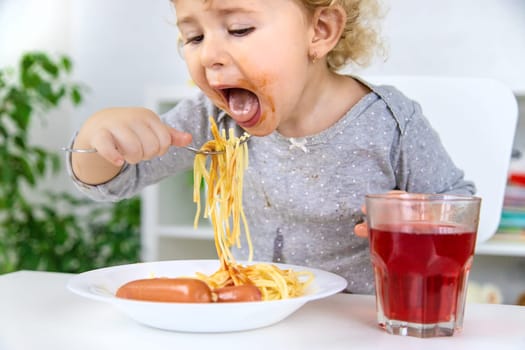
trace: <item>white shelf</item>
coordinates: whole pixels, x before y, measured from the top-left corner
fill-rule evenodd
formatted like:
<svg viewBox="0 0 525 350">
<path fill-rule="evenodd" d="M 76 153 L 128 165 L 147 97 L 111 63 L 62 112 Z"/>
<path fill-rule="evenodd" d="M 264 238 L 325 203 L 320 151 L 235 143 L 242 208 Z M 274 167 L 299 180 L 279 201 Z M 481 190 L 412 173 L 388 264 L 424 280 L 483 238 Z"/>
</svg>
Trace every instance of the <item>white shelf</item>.
<svg viewBox="0 0 525 350">
<path fill-rule="evenodd" d="M 192 226 L 178 225 L 173 225 L 171 226 L 159 226 L 157 231 L 159 236 L 165 237 L 176 238 L 190 239 L 213 240 L 214 238 L 213 231 L 211 227 L 200 227 L 196 229 Z"/>
<path fill-rule="evenodd" d="M 487 255 L 502 256 L 525 257 L 525 239 L 520 237 L 515 233 L 513 238 L 510 234 L 497 233 L 493 238 L 487 241 L 480 244 L 476 246 L 476 255 Z"/>
</svg>

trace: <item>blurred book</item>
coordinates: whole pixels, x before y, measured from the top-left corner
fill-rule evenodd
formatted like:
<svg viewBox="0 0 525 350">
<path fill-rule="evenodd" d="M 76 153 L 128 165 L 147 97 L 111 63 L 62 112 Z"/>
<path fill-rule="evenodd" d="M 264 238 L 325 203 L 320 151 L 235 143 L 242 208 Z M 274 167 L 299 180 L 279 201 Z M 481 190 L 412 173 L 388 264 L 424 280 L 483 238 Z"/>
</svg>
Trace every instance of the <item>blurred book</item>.
<svg viewBox="0 0 525 350">
<path fill-rule="evenodd" d="M 520 236 L 525 234 L 525 172 L 510 172 L 509 174 L 508 183 L 505 192 L 502 211 L 497 236 L 503 233 L 507 234 Z"/>
</svg>

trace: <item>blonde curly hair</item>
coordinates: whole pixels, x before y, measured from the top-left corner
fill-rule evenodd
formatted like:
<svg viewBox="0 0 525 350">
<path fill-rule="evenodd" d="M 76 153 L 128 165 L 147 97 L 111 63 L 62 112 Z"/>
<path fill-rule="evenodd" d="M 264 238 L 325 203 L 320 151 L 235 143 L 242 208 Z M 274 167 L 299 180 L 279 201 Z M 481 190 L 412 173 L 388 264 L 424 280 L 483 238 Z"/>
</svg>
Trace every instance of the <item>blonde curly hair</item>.
<svg viewBox="0 0 525 350">
<path fill-rule="evenodd" d="M 384 54 L 385 52 L 380 35 L 378 22 L 383 16 L 383 9 L 378 0 L 300 0 L 306 8 L 312 11 L 319 7 L 328 7 L 338 5 L 345 10 L 347 17 L 345 26 L 339 41 L 335 47 L 327 54 L 327 65 L 331 70 L 336 71 L 348 65 L 359 66 L 363 67 L 368 65 L 376 54 Z"/>
</svg>

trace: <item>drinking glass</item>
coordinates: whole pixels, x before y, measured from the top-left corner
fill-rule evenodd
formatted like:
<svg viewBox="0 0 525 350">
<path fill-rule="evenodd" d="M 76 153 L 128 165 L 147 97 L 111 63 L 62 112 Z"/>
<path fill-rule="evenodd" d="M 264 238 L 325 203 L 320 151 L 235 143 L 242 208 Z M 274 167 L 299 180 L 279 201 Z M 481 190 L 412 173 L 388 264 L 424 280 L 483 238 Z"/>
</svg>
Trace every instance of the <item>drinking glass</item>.
<svg viewBox="0 0 525 350">
<path fill-rule="evenodd" d="M 380 325 L 390 334 L 420 337 L 450 336 L 462 329 L 468 276 L 472 264 L 475 247 L 481 201 L 480 197 L 440 194 L 389 193 L 366 195 L 367 222 L 369 229 L 370 251 L 375 277 L 377 318 Z"/>
</svg>

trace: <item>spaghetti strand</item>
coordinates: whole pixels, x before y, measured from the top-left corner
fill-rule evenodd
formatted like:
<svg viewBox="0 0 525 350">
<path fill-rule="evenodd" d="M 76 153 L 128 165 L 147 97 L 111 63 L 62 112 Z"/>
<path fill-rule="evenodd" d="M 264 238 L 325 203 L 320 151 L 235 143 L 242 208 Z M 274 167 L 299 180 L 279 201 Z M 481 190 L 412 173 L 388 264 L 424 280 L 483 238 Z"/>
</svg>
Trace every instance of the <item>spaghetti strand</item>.
<svg viewBox="0 0 525 350">
<path fill-rule="evenodd" d="M 247 143 L 240 143 L 247 136 L 235 137 L 233 128 L 228 131 L 228 138 L 225 130 L 219 131 L 214 119 L 210 117 L 211 129 L 213 139 L 205 143 L 200 150 L 221 152 L 207 156 L 202 154 L 196 154 L 194 162 L 194 184 L 193 199 L 196 204 L 196 213 L 193 227 L 197 228 L 199 219 L 202 212 L 205 218 L 209 218 L 213 228 L 215 245 L 220 263 L 219 270 L 209 276 L 202 273 L 197 273 L 197 277 L 203 280 L 212 288 L 217 288 L 234 285 L 252 284 L 258 287 L 264 300 L 273 300 L 290 298 L 302 295 L 313 279 L 313 274 L 306 271 L 300 272 L 279 269 L 276 265 L 267 263 L 259 263 L 246 266 L 236 262 L 231 247 L 241 247 L 241 236 L 243 228 L 249 254 L 248 261 L 251 262 L 253 257 L 253 246 L 246 216 L 243 209 L 243 190 L 244 172 L 248 165 L 248 152 Z M 206 202 L 203 209 L 201 205 L 201 196 L 200 185 L 203 180 L 207 186 Z"/>
</svg>

